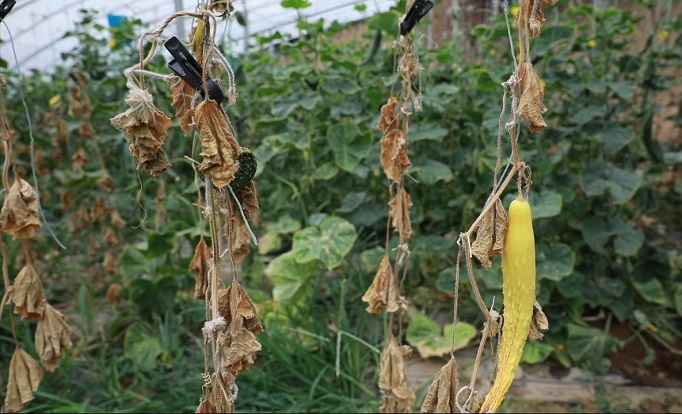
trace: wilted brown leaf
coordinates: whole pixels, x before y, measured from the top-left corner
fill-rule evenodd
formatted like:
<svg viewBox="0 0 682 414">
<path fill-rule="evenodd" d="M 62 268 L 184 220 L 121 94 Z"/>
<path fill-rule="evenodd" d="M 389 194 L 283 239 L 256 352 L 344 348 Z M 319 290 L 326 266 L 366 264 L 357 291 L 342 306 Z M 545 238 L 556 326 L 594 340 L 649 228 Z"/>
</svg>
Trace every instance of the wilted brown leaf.
<svg viewBox="0 0 682 414">
<path fill-rule="evenodd" d="M 197 407 L 195 411 L 196 414 L 203 413 L 219 413 L 219 412 L 215 406 L 211 401 L 207 400 L 202 400 L 198 406 Z"/>
<path fill-rule="evenodd" d="M 388 203 L 389 207 L 389 215 L 392 220 L 392 226 L 401 235 L 401 240 L 405 240 L 411 237 L 412 232 L 410 216 L 410 209 L 412 206 L 411 197 L 402 186 L 392 200 Z"/>
<path fill-rule="evenodd" d="M 52 372 L 57 366 L 63 350 L 71 348 L 72 344 L 70 337 L 72 333 L 72 329 L 68 325 L 65 320 L 65 316 L 51 305 L 47 304 L 42 319 L 38 322 L 35 335 L 35 343 L 36 351 L 39 355 L 41 361 L 47 371 Z"/>
<path fill-rule="evenodd" d="M 210 99 L 202 102 L 192 111 L 194 116 L 197 130 L 201 136 L 203 161 L 198 168 L 206 175 L 211 178 L 213 184 L 218 188 L 224 188 L 232 181 L 239 166 L 237 160 L 241 149 L 231 131 L 226 114 L 215 101 Z"/>
<path fill-rule="evenodd" d="M 547 109 L 544 105 L 544 91 L 540 79 L 536 73 L 530 60 L 519 63 L 518 74 L 520 80 L 521 94 L 519 101 L 517 113 L 530 123 L 529 127 L 532 133 L 542 130 L 547 126 L 542 115 Z"/>
<path fill-rule="evenodd" d="M 533 306 L 533 317 L 532 317 L 530 329 L 528 337 L 531 340 L 539 340 L 543 338 L 544 334 L 539 331 L 544 330 L 548 330 L 549 327 L 548 320 L 541 307 L 539 303 L 535 299 Z"/>
<path fill-rule="evenodd" d="M 237 211 L 235 216 L 225 219 L 230 221 L 232 229 L 228 233 L 228 238 L 229 246 L 231 246 L 231 256 L 235 266 L 239 266 L 249 253 L 249 246 L 251 242 L 251 236 L 246 225 Z"/>
<path fill-rule="evenodd" d="M 18 412 L 34 399 L 34 393 L 38 388 L 43 376 L 43 371 L 37 361 L 36 361 L 20 347 L 16 347 L 10 362 L 6 395 L 5 400 L 4 412 L 11 413 Z"/>
<path fill-rule="evenodd" d="M 398 129 L 392 129 L 383 136 L 381 142 L 381 150 L 380 159 L 384 172 L 389 179 L 395 182 L 400 182 L 403 178 L 404 173 L 411 167 L 411 163 L 408 157 L 406 149 L 406 139 L 402 130 Z"/>
<path fill-rule="evenodd" d="M 129 84 L 130 92 L 125 102 L 131 107 L 124 112 L 110 119 L 111 124 L 117 129 L 123 133 L 130 146 L 130 151 L 133 156 L 139 159 L 138 170 L 145 170 L 155 175 L 162 173 L 170 164 L 165 153 L 161 148 L 167 135 L 167 130 L 172 124 L 171 120 L 154 106 L 152 95 L 148 92 L 137 87 Z"/>
<path fill-rule="evenodd" d="M 263 328 L 257 316 L 257 310 L 254 304 L 250 298 L 245 288 L 239 283 L 233 282 L 230 286 L 225 289 L 221 289 L 218 293 L 218 308 L 220 315 L 224 317 L 230 324 L 242 324 L 250 331 L 256 335 L 262 332 Z"/>
<path fill-rule="evenodd" d="M 85 204 L 81 204 L 78 210 L 74 212 L 71 216 L 68 227 L 70 232 L 73 234 L 79 234 L 83 229 L 87 227 L 90 222 L 90 216 Z"/>
<path fill-rule="evenodd" d="M 0 212 L 0 230 L 12 235 L 16 239 L 29 239 L 34 237 L 36 231 L 41 228 L 41 223 L 38 217 L 39 204 L 37 194 L 31 185 L 22 179 L 17 177 L 11 187 L 4 201 L 2 209 Z"/>
<path fill-rule="evenodd" d="M 501 200 L 498 198 L 493 206 L 486 214 L 476 228 L 476 238 L 471 247 L 471 252 L 480 262 L 485 269 L 490 269 L 492 263 L 489 256 L 497 255 L 501 255 L 503 249 L 507 223 L 507 215 Z"/>
<path fill-rule="evenodd" d="M 255 362 L 257 352 L 263 348 L 256 338 L 255 334 L 246 328 L 241 321 L 236 321 L 231 323 L 226 333 L 219 334 L 218 342 L 220 346 L 220 351 L 222 358 L 222 367 L 233 374 L 236 375 L 241 372 L 248 370 L 251 365 Z"/>
<path fill-rule="evenodd" d="M 179 126 L 183 132 L 188 133 L 191 129 L 192 116 L 189 112 L 191 108 L 191 103 L 195 90 L 189 84 L 178 77 L 173 77 L 169 82 L 171 91 L 173 95 L 171 105 L 176 111 L 176 116 L 179 120 Z"/>
<path fill-rule="evenodd" d="M 387 102 L 381 108 L 381 115 L 378 126 L 381 129 L 386 133 L 391 130 L 398 129 L 398 116 L 395 109 L 397 104 L 397 99 L 392 95 Z"/>
<path fill-rule="evenodd" d="M 452 357 L 445 366 L 440 369 L 428 390 L 421 408 L 421 413 L 427 413 L 431 412 L 440 413 L 454 413 L 459 412 L 456 402 L 456 398 L 459 388 L 459 384 L 456 359 Z"/>
<path fill-rule="evenodd" d="M 189 271 L 195 273 L 195 288 L 194 297 L 197 299 L 206 299 L 206 291 L 208 287 L 208 275 L 209 271 L 212 266 L 212 251 L 206 243 L 204 239 L 202 238 L 197 245 L 192 259 L 189 266 Z"/>
<path fill-rule="evenodd" d="M 105 295 L 105 298 L 107 302 L 113 305 L 117 305 L 121 302 L 122 298 L 120 297 L 119 292 L 121 289 L 121 285 L 117 283 L 114 283 L 109 286 Z"/>
<path fill-rule="evenodd" d="M 89 119 L 85 119 L 81 124 L 79 127 L 79 132 L 83 137 L 88 138 L 92 137 L 93 136 L 95 132 L 93 128 L 92 124 Z"/>
<path fill-rule="evenodd" d="M 15 304 L 14 313 L 20 315 L 23 320 L 37 320 L 42 319 L 46 304 L 42 283 L 39 276 L 33 266 L 28 262 L 19 272 L 14 281 L 11 296 L 11 301 Z"/>
<path fill-rule="evenodd" d="M 362 301 L 368 303 L 367 312 L 372 313 L 380 313 L 384 307 L 388 312 L 398 312 L 400 299 L 398 290 L 397 281 L 392 269 L 388 255 L 385 255 L 382 260 L 372 283 L 363 296 Z"/>
<path fill-rule="evenodd" d="M 234 10 L 233 0 L 211 0 L 208 6 L 209 10 L 220 14 L 225 13 L 232 13 Z"/>
<path fill-rule="evenodd" d="M 111 212 L 110 216 L 112 225 L 120 229 L 124 228 L 126 226 L 126 222 L 124 221 L 120 215 L 119 211 L 117 209 L 113 209 Z"/>
<path fill-rule="evenodd" d="M 515 19 L 515 25 L 520 31 L 524 26 L 528 31 L 529 37 L 533 38 L 539 36 L 543 25 L 544 25 L 545 21 L 544 15 L 542 10 L 549 5 L 555 5 L 558 0 L 538 0 L 534 6 L 534 0 L 520 0 L 519 9 Z M 533 6 L 535 9 L 535 13 L 533 13 Z"/>
<path fill-rule="evenodd" d="M 118 270 L 118 263 L 114 255 L 111 251 L 105 251 L 102 264 L 104 270 L 107 274 L 112 275 L 116 274 Z"/>
<path fill-rule="evenodd" d="M 91 208 L 90 213 L 90 220 L 93 222 L 97 221 L 107 213 L 107 209 L 104 204 L 104 200 L 100 197 L 96 197 L 96 198 Z"/>
<path fill-rule="evenodd" d="M 106 192 L 112 192 L 114 188 L 114 184 L 113 180 L 109 174 L 107 173 L 106 173 L 96 181 Z"/>
<path fill-rule="evenodd" d="M 119 244 L 119 240 L 114 229 L 111 227 L 107 227 L 104 238 L 107 245 L 107 247 L 114 247 L 118 245 Z"/>
<path fill-rule="evenodd" d="M 258 195 L 256 185 L 254 181 L 251 181 L 249 184 L 236 190 L 235 194 L 239 200 L 246 217 L 250 218 L 259 210 Z"/>
<path fill-rule="evenodd" d="M 34 163 L 36 170 L 37 175 L 43 176 L 48 175 L 50 171 L 46 164 L 45 153 L 42 148 L 36 148 L 34 155 Z"/>
<path fill-rule="evenodd" d="M 383 403 L 381 407 L 381 412 L 386 413 L 394 413 L 411 412 L 411 406 L 415 399 L 415 394 L 409 387 L 406 372 L 405 358 L 409 353 L 409 348 L 401 347 L 393 335 L 391 335 L 384 348 L 381 355 L 380 360 L 379 388 L 383 391 Z"/>
</svg>

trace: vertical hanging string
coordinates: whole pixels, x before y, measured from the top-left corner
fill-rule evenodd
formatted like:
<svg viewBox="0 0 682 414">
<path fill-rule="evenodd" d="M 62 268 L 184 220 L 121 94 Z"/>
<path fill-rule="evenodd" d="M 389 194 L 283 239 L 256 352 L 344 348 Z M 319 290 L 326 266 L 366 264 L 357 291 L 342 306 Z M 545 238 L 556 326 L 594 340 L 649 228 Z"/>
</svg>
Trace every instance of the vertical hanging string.
<svg viewBox="0 0 682 414">
<path fill-rule="evenodd" d="M 3 19 L 2 21 L 8 33 L 17 71 L 19 78 L 19 82 L 18 86 L 20 99 L 21 99 L 27 121 L 30 140 L 30 156 L 32 175 L 34 185 L 37 195 L 38 210 L 39 210 L 42 220 L 53 239 L 64 251 L 66 248 L 60 241 L 52 229 L 45 216 L 41 201 L 40 192 L 36 171 L 34 159 L 35 157 L 35 138 L 34 138 L 32 122 L 22 86 L 24 79 L 17 56 L 15 46 L 11 32 L 6 22 Z"/>
</svg>

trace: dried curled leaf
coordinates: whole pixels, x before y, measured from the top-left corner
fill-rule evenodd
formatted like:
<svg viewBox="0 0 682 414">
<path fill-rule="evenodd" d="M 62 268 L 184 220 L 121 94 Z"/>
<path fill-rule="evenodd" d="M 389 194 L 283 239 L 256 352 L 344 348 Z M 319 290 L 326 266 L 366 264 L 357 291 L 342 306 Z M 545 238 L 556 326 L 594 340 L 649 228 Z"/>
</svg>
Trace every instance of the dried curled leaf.
<svg viewBox="0 0 682 414">
<path fill-rule="evenodd" d="M 240 284 L 235 282 L 225 289 L 221 289 L 218 293 L 218 312 L 231 324 L 242 324 L 251 332 L 256 335 L 264 330 L 257 316 L 257 310 L 255 305 L 250 298 L 245 288 Z"/>
<path fill-rule="evenodd" d="M 239 166 L 238 157 L 242 151 L 236 140 L 228 123 L 227 116 L 214 100 L 208 100 L 201 102 L 192 112 L 195 118 L 196 128 L 201 136 L 203 161 L 198 168 L 206 175 L 212 179 L 212 183 L 218 188 L 224 188 L 233 180 Z"/>
<path fill-rule="evenodd" d="M 453 356 L 444 367 L 440 369 L 428 390 L 421 408 L 421 413 L 427 413 L 431 412 L 440 413 L 451 413 L 460 412 L 457 407 L 456 398 L 459 387 L 459 383 L 456 360 Z"/>
<path fill-rule="evenodd" d="M 114 255 L 111 251 L 105 251 L 103 258 L 102 265 L 105 272 L 110 275 L 115 275 L 118 271 L 118 262 Z"/>
<path fill-rule="evenodd" d="M 540 79 L 536 73 L 531 62 L 526 61 L 519 63 L 518 74 L 520 82 L 521 94 L 519 101 L 517 113 L 530 123 L 529 127 L 532 132 L 536 132 L 542 130 L 547 126 L 542 115 L 547 109 L 544 105 L 544 91 Z"/>
<path fill-rule="evenodd" d="M 43 316 L 46 304 L 42 283 L 39 276 L 33 266 L 29 263 L 24 266 L 19 272 L 15 279 L 11 294 L 11 301 L 15 304 L 14 313 L 20 315 L 23 320 L 40 320 Z"/>
<path fill-rule="evenodd" d="M 176 111 L 176 116 L 179 120 L 179 126 L 183 132 L 188 133 L 191 129 L 192 117 L 190 112 L 191 108 L 191 102 L 195 93 L 194 88 L 178 77 L 173 77 L 169 82 L 171 91 L 173 95 L 171 105 Z"/>
<path fill-rule="evenodd" d="M 124 228 L 126 226 L 126 222 L 121 216 L 118 210 L 116 209 L 112 209 L 110 216 L 111 222 L 112 225 L 120 229 Z"/>
<path fill-rule="evenodd" d="M 200 413 L 219 413 L 219 412 L 213 403 L 209 400 L 202 400 L 195 410 L 195 413 L 199 414 Z"/>
<path fill-rule="evenodd" d="M 246 328 L 244 324 L 235 322 L 230 325 L 226 333 L 220 333 L 218 341 L 222 358 L 222 368 L 236 375 L 241 372 L 248 370 L 255 361 L 257 352 L 263 348 L 256 338 L 255 334 Z"/>
<path fill-rule="evenodd" d="M 380 111 L 381 115 L 378 125 L 378 127 L 384 131 L 384 133 L 398 128 L 398 116 L 396 112 L 397 99 L 392 95 L 387 102 L 387 103 L 382 106 Z"/>
<path fill-rule="evenodd" d="M 251 242 L 251 236 L 245 223 L 238 212 L 235 212 L 236 214 L 226 220 L 226 225 L 228 225 L 227 221 L 229 220 L 232 230 L 228 232 L 228 240 L 231 250 L 232 259 L 235 266 L 239 266 L 245 259 L 249 252 L 249 246 Z"/>
<path fill-rule="evenodd" d="M 403 178 L 404 173 L 411 167 L 411 163 L 408 157 L 406 147 L 407 140 L 402 130 L 398 129 L 392 129 L 383 136 L 381 142 L 381 150 L 380 159 L 384 172 L 389 179 L 395 182 L 400 182 Z"/>
<path fill-rule="evenodd" d="M 409 347 L 401 347 L 393 335 L 391 335 L 382 352 L 380 359 L 380 364 L 379 387 L 383 392 L 383 403 L 381 407 L 381 412 L 386 413 L 394 413 L 411 412 L 411 406 L 415 399 L 415 394 L 409 387 L 407 379 L 406 370 L 405 359 L 410 353 Z"/>
<path fill-rule="evenodd" d="M 36 351 L 39 355 L 41 362 L 47 371 L 52 372 L 57 366 L 63 350 L 71 348 L 72 344 L 70 337 L 73 331 L 68 325 L 65 320 L 65 316 L 51 305 L 47 304 L 42 319 L 38 322 L 35 337 L 35 343 Z"/>
<path fill-rule="evenodd" d="M 212 264 L 212 252 L 211 250 L 203 238 L 202 238 L 197 245 L 192 259 L 189 266 L 189 271 L 195 273 L 195 286 L 194 297 L 197 299 L 206 299 L 206 291 L 208 287 L 208 274 Z"/>
<path fill-rule="evenodd" d="M 18 412 L 34 399 L 34 393 L 38 388 L 43 376 L 43 371 L 37 361 L 36 361 L 20 347 L 16 347 L 10 362 L 6 395 L 5 400 L 4 412 L 11 413 Z"/>
<path fill-rule="evenodd" d="M 385 255 L 380 263 L 379 268 L 371 285 L 362 297 L 362 301 L 368 303 L 367 312 L 372 313 L 380 313 L 384 307 L 388 312 L 398 312 L 400 299 L 398 290 L 397 281 L 392 269 L 388 255 Z"/>
<path fill-rule="evenodd" d="M 393 199 L 389 201 L 389 215 L 392 220 L 392 226 L 401 236 L 401 240 L 405 240 L 411 237 L 412 232 L 410 216 L 410 209 L 412 206 L 411 197 L 403 187 L 401 187 Z"/>
<path fill-rule="evenodd" d="M 549 5 L 555 5 L 558 0 L 521 0 L 519 6 L 519 11 L 516 16 L 515 21 L 516 28 L 520 30 L 525 27 L 528 31 L 529 37 L 533 38 L 538 37 L 545 22 L 544 15 L 542 9 L 546 8 Z M 535 6 L 535 13 L 532 11 Z"/>
<path fill-rule="evenodd" d="M 88 163 L 90 159 L 87 152 L 83 147 L 79 147 L 74 153 L 71 158 L 72 163 L 72 170 L 77 173 L 83 172 L 83 166 Z"/>
<path fill-rule="evenodd" d="M 39 204 L 37 193 L 29 183 L 22 179 L 17 177 L 10 188 L 0 213 L 0 230 L 12 235 L 16 239 L 31 239 L 41 227 L 41 223 L 38 216 Z"/>
<path fill-rule="evenodd" d="M 548 330 L 549 327 L 548 320 L 541 307 L 539 303 L 535 299 L 533 306 L 533 316 L 531 322 L 530 330 L 528 336 L 529 340 L 541 340 L 545 335 L 539 331 L 544 330 Z"/>
<path fill-rule="evenodd" d="M 507 223 L 507 216 L 506 211 L 499 197 L 493 206 L 486 214 L 476 228 L 476 238 L 471 247 L 471 252 L 480 262 L 485 269 L 490 269 L 492 264 L 489 256 L 497 255 L 501 255 L 503 250 Z"/>
<path fill-rule="evenodd" d="M 134 85 L 128 84 L 130 90 L 126 102 L 131 108 L 109 120 L 116 129 L 124 133 L 126 139 L 130 145 L 130 151 L 133 156 L 139 159 L 138 170 L 146 170 L 155 176 L 160 174 L 168 168 L 170 164 L 165 153 L 161 148 L 167 135 L 168 128 L 172 125 L 172 120 L 154 106 L 152 94 Z"/>
<path fill-rule="evenodd" d="M 250 183 L 242 187 L 235 191 L 235 194 L 239 200 L 246 217 L 250 218 L 259 210 L 258 195 L 256 186 L 255 182 L 251 181 Z"/>
<path fill-rule="evenodd" d="M 234 7 L 233 2 L 235 0 L 210 0 L 208 7 L 211 11 L 221 14 L 228 14 L 228 15 L 234 11 Z"/>
</svg>

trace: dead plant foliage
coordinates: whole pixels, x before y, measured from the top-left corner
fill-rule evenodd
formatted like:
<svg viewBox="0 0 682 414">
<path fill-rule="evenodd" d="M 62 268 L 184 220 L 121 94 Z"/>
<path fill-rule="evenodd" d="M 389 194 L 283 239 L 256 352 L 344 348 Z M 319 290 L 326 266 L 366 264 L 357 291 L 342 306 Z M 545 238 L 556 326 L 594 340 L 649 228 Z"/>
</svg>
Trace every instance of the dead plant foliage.
<svg viewBox="0 0 682 414">
<path fill-rule="evenodd" d="M 23 240 L 32 238 L 41 227 L 41 223 L 38 214 L 39 206 L 39 202 L 37 194 L 35 190 L 29 183 L 22 179 L 17 177 L 8 192 L 0 212 L 0 230 L 12 235 L 14 239 L 21 239 Z"/>
<path fill-rule="evenodd" d="M 545 335 L 540 331 L 544 331 L 549 329 L 549 325 L 548 320 L 542 309 L 540 304 L 535 299 L 533 306 L 533 316 L 532 316 L 530 329 L 528 337 L 531 340 L 541 340 Z"/>
<path fill-rule="evenodd" d="M 15 279 L 10 298 L 14 306 L 14 313 L 20 315 L 21 319 L 26 320 L 39 320 L 43 318 L 44 313 L 46 306 L 46 300 L 44 295 L 42 283 L 38 274 L 32 264 L 27 263 L 19 272 Z"/>
<path fill-rule="evenodd" d="M 400 346 L 395 337 L 391 334 L 382 352 L 380 359 L 380 372 L 378 385 L 383 394 L 383 403 L 380 409 L 382 413 L 404 413 L 412 411 L 411 407 L 415 399 L 415 394 L 410 388 L 408 384 L 406 372 L 405 358 L 409 356 L 411 352 L 409 346 Z"/>
<path fill-rule="evenodd" d="M 227 116 L 215 101 L 209 99 L 200 103 L 192 112 L 196 123 L 196 127 L 201 137 L 202 149 L 201 154 L 203 160 L 198 169 L 211 179 L 214 186 L 218 188 L 224 188 L 233 180 L 239 166 L 238 159 L 241 149 L 231 131 L 228 121 Z"/>
<path fill-rule="evenodd" d="M 43 376 L 43 371 L 38 362 L 27 353 L 21 347 L 17 346 L 11 358 L 8 377 L 7 390 L 5 400 L 4 412 L 13 413 L 20 411 L 30 402 L 34 399 L 34 394 L 39 386 Z"/>
<path fill-rule="evenodd" d="M 192 127 L 191 103 L 195 92 L 194 88 L 178 77 L 173 77 L 169 82 L 170 88 L 173 95 L 171 105 L 176 111 L 175 116 L 178 118 L 180 127 L 183 132 L 188 133 Z"/>
<path fill-rule="evenodd" d="M 456 359 L 452 356 L 447 364 L 440 369 L 427 391 L 426 396 L 421 408 L 421 413 L 454 413 L 459 412 L 457 405 L 457 393 L 459 389 L 459 382 Z"/>
<path fill-rule="evenodd" d="M 515 19 L 515 24 L 517 29 L 521 30 L 524 28 L 528 31 L 529 37 L 534 38 L 540 36 L 541 30 L 545 22 L 544 14 L 542 10 L 549 5 L 555 5 L 558 0 L 520 0 L 519 9 Z"/>
<path fill-rule="evenodd" d="M 243 318 L 243 325 L 251 332 L 256 335 L 263 331 L 263 327 L 257 315 L 257 310 L 255 305 L 249 296 L 245 288 L 240 284 L 235 282 L 225 289 L 221 289 L 218 293 L 218 312 L 230 323 L 236 322 L 241 323 L 240 318 Z"/>
<path fill-rule="evenodd" d="M 412 230 L 410 216 L 410 209 L 412 206 L 411 197 L 404 187 L 400 186 L 397 193 L 392 200 L 389 201 L 389 215 L 391 218 L 393 228 L 401 235 L 400 239 L 405 240 L 410 238 L 412 234 Z"/>
<path fill-rule="evenodd" d="M 384 134 L 381 140 L 381 150 L 380 159 L 384 172 L 388 178 L 394 182 L 401 182 L 404 174 L 412 165 L 407 154 L 407 140 L 403 131 L 399 129 L 392 129 Z"/>
<path fill-rule="evenodd" d="M 148 91 L 129 85 L 130 90 L 125 102 L 131 107 L 124 112 L 110 119 L 111 124 L 117 129 L 123 133 L 129 144 L 129 148 L 132 155 L 139 159 L 138 170 L 146 170 L 156 177 L 171 166 L 162 147 L 167 135 L 168 128 L 172 125 L 172 121 L 162 112 L 155 107 L 152 96 Z"/>
<path fill-rule="evenodd" d="M 212 251 L 203 238 L 202 238 L 197 245 L 192 259 L 189 266 L 189 271 L 195 274 L 195 284 L 194 297 L 197 299 L 206 299 L 206 291 L 208 288 L 208 283 L 209 271 L 212 266 Z"/>
<path fill-rule="evenodd" d="M 45 369 L 51 373 L 55 370 L 61 357 L 63 351 L 72 347 L 71 335 L 73 331 L 65 321 L 65 315 L 47 303 L 42 319 L 38 322 L 35 334 L 35 348 Z"/>
<path fill-rule="evenodd" d="M 399 310 L 400 298 L 398 288 L 397 279 L 392 269 L 389 256 L 385 255 L 380 263 L 378 270 L 374 278 L 373 282 L 363 296 L 361 300 L 369 304 L 366 310 L 369 313 L 379 313 L 385 308 L 387 312 L 395 312 Z"/>
<path fill-rule="evenodd" d="M 476 228 L 476 238 L 471 247 L 471 252 L 480 262 L 485 269 L 491 269 L 492 263 L 489 256 L 501 255 L 503 250 L 507 223 L 507 213 L 499 197 L 495 202 L 494 207 L 488 210 L 479 224 Z"/>
<path fill-rule="evenodd" d="M 542 114 L 548 110 L 544 105 L 544 91 L 540 79 L 536 73 L 530 61 L 522 61 L 519 65 L 518 70 L 518 74 L 520 82 L 521 95 L 519 101 L 517 113 L 525 119 L 530 125 L 531 132 L 537 132 L 547 127 Z"/>
</svg>

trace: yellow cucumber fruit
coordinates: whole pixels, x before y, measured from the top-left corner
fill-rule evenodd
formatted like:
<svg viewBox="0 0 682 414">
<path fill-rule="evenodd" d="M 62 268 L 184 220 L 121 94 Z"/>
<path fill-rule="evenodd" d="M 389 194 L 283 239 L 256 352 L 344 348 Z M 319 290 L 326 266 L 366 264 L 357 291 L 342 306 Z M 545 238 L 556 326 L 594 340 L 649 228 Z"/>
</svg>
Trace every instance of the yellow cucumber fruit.
<svg viewBox="0 0 682 414">
<path fill-rule="evenodd" d="M 494 412 L 498 409 L 511 385 L 522 355 L 524 346 L 529 333 L 533 311 L 533 305 L 535 298 L 536 275 L 535 252 L 535 244 L 530 204 L 520 195 L 510 204 L 502 260 L 504 309 L 502 333 L 497 356 L 497 370 L 493 385 L 486 397 L 481 408 L 480 412 Z"/>
</svg>

